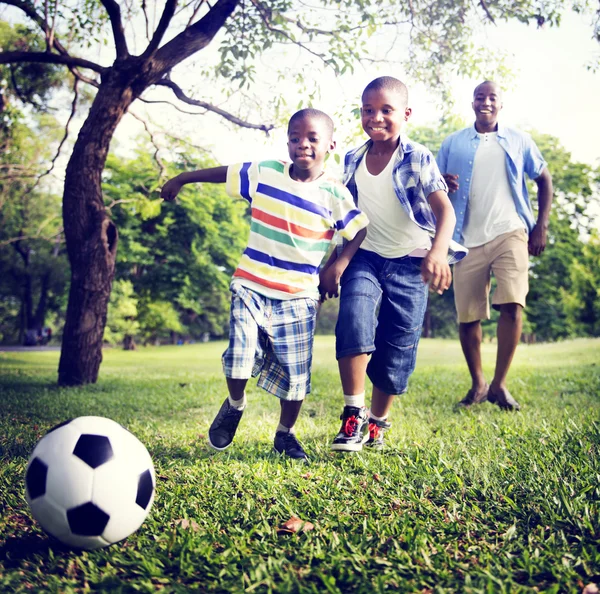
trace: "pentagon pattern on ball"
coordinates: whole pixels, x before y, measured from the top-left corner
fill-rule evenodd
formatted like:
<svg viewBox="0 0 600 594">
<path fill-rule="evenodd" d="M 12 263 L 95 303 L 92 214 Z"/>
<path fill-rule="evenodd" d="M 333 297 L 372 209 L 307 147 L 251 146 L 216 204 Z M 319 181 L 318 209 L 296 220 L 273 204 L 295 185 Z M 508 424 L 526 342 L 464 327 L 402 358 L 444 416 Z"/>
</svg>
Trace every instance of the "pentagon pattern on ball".
<svg viewBox="0 0 600 594">
<path fill-rule="evenodd" d="M 136 504 L 145 510 L 150 502 L 154 488 L 151 472 L 147 470 L 141 474 L 139 478 L 136 500 Z"/>
<path fill-rule="evenodd" d="M 32 500 L 45 494 L 46 490 L 46 482 L 48 471 L 48 466 L 38 458 L 34 458 L 31 462 L 27 470 L 26 479 L 26 485 Z"/>
<path fill-rule="evenodd" d="M 82 434 L 79 438 L 75 447 L 73 454 L 79 458 L 94 469 L 107 462 L 113 457 L 113 449 L 107 436 L 101 435 Z"/>
<path fill-rule="evenodd" d="M 69 419 L 67 420 L 62 422 L 54 426 L 49 430 L 48 429 L 48 433 L 50 433 L 70 423 L 74 419 Z"/>
<path fill-rule="evenodd" d="M 109 515 L 92 503 L 87 503 L 71 509 L 67 511 L 67 517 L 70 529 L 73 534 L 84 536 L 100 536 L 103 532 L 110 518 Z"/>
</svg>

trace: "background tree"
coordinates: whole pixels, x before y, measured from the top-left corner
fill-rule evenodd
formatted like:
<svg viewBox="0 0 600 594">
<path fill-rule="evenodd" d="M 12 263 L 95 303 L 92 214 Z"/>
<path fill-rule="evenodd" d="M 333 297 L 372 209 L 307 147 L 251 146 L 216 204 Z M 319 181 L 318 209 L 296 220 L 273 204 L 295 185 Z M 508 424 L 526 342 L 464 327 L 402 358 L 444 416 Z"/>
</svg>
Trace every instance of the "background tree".
<svg viewBox="0 0 600 594">
<path fill-rule="evenodd" d="M 120 230 L 121 244 L 116 263 L 116 278 L 130 282 L 138 302 L 139 337 L 145 342 L 156 342 L 180 334 L 197 339 L 206 333 L 219 337 L 227 333 L 230 296 L 229 281 L 243 250 L 249 230 L 246 202 L 232 200 L 221 185 L 209 184 L 186 186 L 175 203 L 169 204 L 155 197 L 151 190 L 160 174 L 148 146 L 139 149 L 137 158 L 125 160 L 110 154 L 104 174 L 103 190 L 107 209 Z M 184 170 L 213 166 L 214 162 L 196 153 L 185 151 L 173 143 L 172 150 L 178 154 L 176 163 L 163 159 L 160 163 L 170 177 Z"/>
<path fill-rule="evenodd" d="M 269 130 L 264 124 L 253 125 L 205 101 L 190 100 L 173 79 L 175 66 L 203 49 L 220 33 L 220 62 L 215 64 L 217 73 L 226 80 L 226 87 L 248 88 L 257 75 L 254 60 L 274 46 L 285 44 L 302 50 L 336 74 L 352 69 L 357 61 L 370 56 L 369 37 L 384 29 L 392 30 L 392 47 L 400 36 L 406 43 L 406 66 L 408 74 L 441 88 L 450 67 L 469 73 L 479 72 L 483 49 L 471 46 L 472 29 L 482 20 L 492 23 L 503 18 L 557 24 L 566 4 L 500 0 L 491 4 L 466 2 L 423 2 L 416 0 L 406 3 L 376 0 L 322 0 L 315 5 L 287 0 L 218 0 L 214 3 L 196 0 L 179 8 L 177 0 L 165 0 L 158 23 L 152 22 L 152 7 L 143 1 L 140 5 L 128 5 L 124 15 L 116 0 L 101 0 L 101 4 L 84 2 L 35 4 L 27 0 L 0 0 L 1 4 L 12 6 L 44 35 L 45 51 L 13 49 L 0 52 L 0 64 L 40 63 L 66 65 L 78 81 L 92 85 L 97 91 L 67 165 L 63 196 L 64 231 L 71 268 L 70 291 L 59 366 L 59 384 L 72 385 L 96 381 L 102 356 L 101 347 L 117 251 L 117 228 L 105 209 L 101 188 L 101 178 L 113 133 L 129 107 L 151 87 L 170 88 L 178 98 L 220 114 L 239 125 Z M 94 42 L 109 44 L 112 52 L 102 64 L 79 55 L 98 56 Z M 144 47 L 135 48 L 133 30 L 140 22 L 145 31 Z M 288 81 L 290 65 L 284 60 L 282 66 Z"/>
</svg>

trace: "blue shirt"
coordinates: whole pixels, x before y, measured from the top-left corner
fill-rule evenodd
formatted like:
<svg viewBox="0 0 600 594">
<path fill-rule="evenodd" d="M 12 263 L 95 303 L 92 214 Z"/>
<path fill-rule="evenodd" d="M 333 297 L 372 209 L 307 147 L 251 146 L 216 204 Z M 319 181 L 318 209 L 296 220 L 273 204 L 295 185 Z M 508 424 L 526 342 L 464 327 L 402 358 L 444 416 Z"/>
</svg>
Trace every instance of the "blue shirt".
<svg viewBox="0 0 600 594">
<path fill-rule="evenodd" d="M 526 225 L 529 232 L 534 228 L 535 222 L 527 191 L 525 174 L 532 179 L 538 178 L 547 165 L 534 141 L 529 134 L 498 124 L 497 141 L 506 153 L 506 173 L 517 212 Z M 458 174 L 459 190 L 448 194 L 455 210 L 457 221 L 453 237 L 454 241 L 462 241 L 464 227 L 469 201 L 474 159 L 480 140 L 476 128 L 472 126 L 449 135 L 443 142 L 436 159 L 441 173 Z"/>
<path fill-rule="evenodd" d="M 427 148 L 420 144 L 414 142 L 405 136 L 401 136 L 396 161 L 393 166 L 392 177 L 395 193 L 402 207 L 411 219 L 420 227 L 434 237 L 436 230 L 436 219 L 427 199 L 430 194 L 441 189 L 446 193 L 448 189 L 432 154 Z M 369 140 L 362 146 L 347 153 L 345 157 L 343 182 L 350 191 L 358 206 L 358 193 L 355 176 L 358 166 L 372 145 L 373 141 Z M 452 240 L 449 247 L 449 264 L 454 263 L 462 259 L 467 254 L 468 250 Z"/>
</svg>

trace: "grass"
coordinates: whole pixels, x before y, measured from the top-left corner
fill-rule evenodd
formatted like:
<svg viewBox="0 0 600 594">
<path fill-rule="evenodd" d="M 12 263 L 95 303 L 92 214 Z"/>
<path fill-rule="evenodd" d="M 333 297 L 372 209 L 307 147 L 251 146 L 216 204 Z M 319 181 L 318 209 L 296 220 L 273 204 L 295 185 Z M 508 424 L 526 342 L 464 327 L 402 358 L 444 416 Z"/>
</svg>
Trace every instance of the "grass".
<svg viewBox="0 0 600 594">
<path fill-rule="evenodd" d="M 424 592 L 580 592 L 588 583 L 600 583 L 600 341 L 586 340 L 519 347 L 511 376 L 511 391 L 523 407 L 521 413 L 506 413 L 487 403 L 469 411 L 456 412 L 452 405 L 466 393 L 468 377 L 457 342 L 423 340 L 409 392 L 395 402 L 387 450 L 382 454 L 332 455 L 328 446 L 339 427 L 341 396 L 331 337 L 317 337 L 312 392 L 301 414 L 297 430 L 312 460 L 308 467 L 283 460 L 270 451 L 279 410 L 275 399 L 250 384 L 248 407 L 232 447 L 222 454 L 208 449 L 205 435 L 225 395 L 219 360 L 224 343 L 142 349 L 136 352 L 106 350 L 98 384 L 82 388 L 60 389 L 55 386 L 59 352 L 0 352 L 0 592 Z M 150 516 L 136 533 L 121 543 L 95 552 L 72 552 L 49 540 L 31 518 L 23 494 L 23 477 L 29 453 L 46 430 L 64 419 L 89 414 L 107 416 L 127 426 L 148 446 L 157 472 L 157 494 Z M 277 530 L 293 515 L 315 525 L 313 530 L 289 534 Z M 485 345 L 484 356 L 490 375 L 495 345 Z"/>
</svg>

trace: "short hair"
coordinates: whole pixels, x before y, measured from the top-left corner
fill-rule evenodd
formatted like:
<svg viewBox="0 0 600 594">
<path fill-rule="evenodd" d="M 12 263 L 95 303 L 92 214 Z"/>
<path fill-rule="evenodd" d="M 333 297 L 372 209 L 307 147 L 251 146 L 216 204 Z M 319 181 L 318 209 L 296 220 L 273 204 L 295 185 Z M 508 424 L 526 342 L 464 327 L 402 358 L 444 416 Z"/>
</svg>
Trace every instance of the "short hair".
<svg viewBox="0 0 600 594">
<path fill-rule="evenodd" d="M 408 103 L 408 90 L 405 84 L 396 78 L 389 76 L 382 76 L 371 81 L 365 88 L 362 94 L 361 99 L 364 101 L 365 94 L 370 91 L 386 90 L 396 92 L 401 96 L 404 102 Z"/>
<path fill-rule="evenodd" d="M 475 96 L 479 88 L 485 84 L 489 84 L 493 85 L 497 88 L 499 96 L 500 95 L 502 94 L 502 90 L 499 84 L 494 81 L 490 80 L 484 80 L 484 81 L 478 84 L 475 88 L 473 92 L 473 97 Z"/>
<path fill-rule="evenodd" d="M 333 137 L 334 127 L 333 121 L 329 115 L 320 110 L 312 108 L 305 108 L 294 113 L 289 120 L 288 125 L 288 133 L 293 123 L 300 120 L 308 118 L 321 120 L 324 124 L 330 137 Z"/>
</svg>

